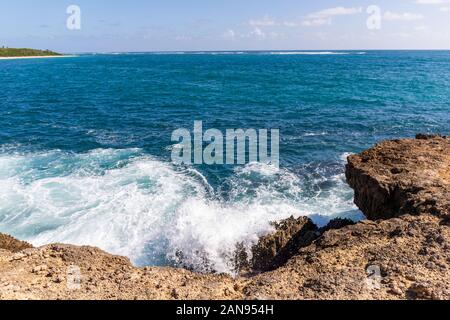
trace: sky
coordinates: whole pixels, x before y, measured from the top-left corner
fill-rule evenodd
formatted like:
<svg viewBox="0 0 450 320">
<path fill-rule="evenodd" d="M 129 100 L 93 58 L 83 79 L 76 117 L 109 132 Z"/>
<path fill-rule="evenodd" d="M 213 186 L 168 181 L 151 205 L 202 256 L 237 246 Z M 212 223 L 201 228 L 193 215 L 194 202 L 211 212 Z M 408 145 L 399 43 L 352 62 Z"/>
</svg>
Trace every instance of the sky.
<svg viewBox="0 0 450 320">
<path fill-rule="evenodd" d="M 89 52 L 172 51 L 235 50 L 303 50 L 414 49 L 450 49 L 450 0 L 346 0 L 138 0 L 116 1 L 106 0 L 0 0 L 0 46 L 48 49 L 66 53 Z"/>
</svg>

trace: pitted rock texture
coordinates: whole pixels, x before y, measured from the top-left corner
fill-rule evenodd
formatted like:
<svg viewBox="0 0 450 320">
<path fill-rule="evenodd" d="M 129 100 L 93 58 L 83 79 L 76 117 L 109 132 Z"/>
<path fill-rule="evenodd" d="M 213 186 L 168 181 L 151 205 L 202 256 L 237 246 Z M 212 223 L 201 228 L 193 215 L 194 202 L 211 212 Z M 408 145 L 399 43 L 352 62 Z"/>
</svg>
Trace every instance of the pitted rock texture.
<svg viewBox="0 0 450 320">
<path fill-rule="evenodd" d="M 276 231 L 273 233 L 263 237 L 259 240 L 258 244 L 253 247 L 252 268 L 256 271 L 265 271 L 279 267 L 295 254 L 295 249 L 311 244 L 320 234 L 316 225 L 307 217 L 301 217 L 297 219 L 293 217 L 274 224 Z"/>
<path fill-rule="evenodd" d="M 302 248 L 283 266 L 273 271 L 264 273 L 251 279 L 244 290 L 246 298 L 294 299 L 450 299 L 450 229 L 440 218 L 430 215 L 415 216 L 405 215 L 399 218 L 375 221 L 366 220 L 354 225 L 350 225 L 340 229 L 327 231 L 309 246 Z"/>
<path fill-rule="evenodd" d="M 258 244 L 253 247 L 253 256 L 251 266 L 253 272 L 267 271 L 274 270 L 284 265 L 290 259 L 297 254 L 300 249 L 309 245 L 315 240 L 319 238 L 324 232 L 335 229 L 339 229 L 349 225 L 355 224 L 352 220 L 338 218 L 331 220 L 324 228 L 318 228 L 309 217 L 303 217 L 297 218 L 292 217 L 274 224 L 276 231 L 259 239 Z"/>
<path fill-rule="evenodd" d="M 234 278 L 228 275 L 200 274 L 182 269 L 153 267 L 135 268 L 127 258 L 112 255 L 95 248 L 56 244 L 37 248 L 29 248 L 16 253 L 0 249 L 0 299 L 128 299 L 151 300 L 218 299 L 222 300 L 247 299 L 432 299 L 450 299 L 450 229 L 443 219 L 431 215 L 413 216 L 406 215 L 399 218 L 376 221 L 366 221 L 327 231 L 311 244 L 298 249 L 287 263 L 275 270 L 247 277 Z"/>
<path fill-rule="evenodd" d="M 31 248 L 33 246 L 32 245 L 26 242 L 20 241 L 8 235 L 2 234 L 0 232 L 0 250 L 2 249 L 14 252 L 18 252 L 27 248 Z"/>
<path fill-rule="evenodd" d="M 450 209 L 450 137 L 418 135 L 417 139 L 409 139 L 386 141 L 380 143 L 370 149 L 360 154 L 349 156 L 346 171 L 347 181 L 355 191 L 355 203 L 363 211 L 367 218 L 372 220 L 381 219 L 387 219 L 405 214 L 417 215 L 428 213 L 440 216 L 448 216 Z"/>
</svg>

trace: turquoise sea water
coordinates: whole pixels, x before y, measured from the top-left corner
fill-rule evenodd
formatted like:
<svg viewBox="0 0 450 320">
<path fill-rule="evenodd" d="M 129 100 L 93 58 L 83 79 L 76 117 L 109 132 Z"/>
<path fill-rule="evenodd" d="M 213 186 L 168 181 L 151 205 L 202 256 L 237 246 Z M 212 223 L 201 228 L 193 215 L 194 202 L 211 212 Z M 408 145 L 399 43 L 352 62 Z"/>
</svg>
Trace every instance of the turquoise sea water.
<svg viewBox="0 0 450 320">
<path fill-rule="evenodd" d="M 185 265 L 201 270 L 208 265 L 219 271 L 229 272 L 233 268 L 230 258 L 237 243 L 244 243 L 248 248 L 262 235 L 271 230 L 270 222 L 292 216 L 310 215 L 320 225 L 337 216 L 361 219 L 361 214 L 353 204 L 353 191 L 345 184 L 344 169 L 346 155 L 360 151 L 383 139 L 413 137 L 417 132 L 450 134 L 450 51 L 348 51 L 341 52 L 220 52 L 82 55 L 74 58 L 0 61 L 0 231 L 9 233 L 38 245 L 55 242 L 96 245 L 111 252 L 128 256 L 138 265 L 172 265 L 178 263 L 181 255 Z M 241 166 L 200 166 L 178 167 L 170 163 L 172 130 L 184 127 L 192 130 L 194 120 L 202 120 L 205 129 L 216 128 L 224 131 L 229 128 L 280 128 L 280 170 L 260 163 Z"/>
</svg>

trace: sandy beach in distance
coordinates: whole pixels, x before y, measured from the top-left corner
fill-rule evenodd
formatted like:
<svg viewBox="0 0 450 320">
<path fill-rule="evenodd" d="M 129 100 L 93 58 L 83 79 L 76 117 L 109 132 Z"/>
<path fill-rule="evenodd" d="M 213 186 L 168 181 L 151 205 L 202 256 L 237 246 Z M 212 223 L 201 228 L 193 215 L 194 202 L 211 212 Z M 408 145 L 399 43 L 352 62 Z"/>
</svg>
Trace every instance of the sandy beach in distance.
<svg viewBox="0 0 450 320">
<path fill-rule="evenodd" d="M 64 58 L 77 57 L 74 55 L 65 55 L 61 56 L 31 56 L 13 57 L 0 57 L 0 60 L 7 60 L 24 59 L 35 59 L 52 58 Z"/>
</svg>

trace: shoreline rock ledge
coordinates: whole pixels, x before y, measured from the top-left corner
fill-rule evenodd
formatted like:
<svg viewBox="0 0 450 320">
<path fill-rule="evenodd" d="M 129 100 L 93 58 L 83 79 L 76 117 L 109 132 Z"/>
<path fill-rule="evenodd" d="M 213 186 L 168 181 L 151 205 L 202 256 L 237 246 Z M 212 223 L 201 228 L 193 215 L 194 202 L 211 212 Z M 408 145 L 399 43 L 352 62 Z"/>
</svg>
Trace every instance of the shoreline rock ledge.
<svg viewBox="0 0 450 320">
<path fill-rule="evenodd" d="M 374 147 L 357 155 L 353 155 L 348 158 L 348 164 L 346 170 L 346 176 L 349 184 L 355 191 L 355 202 L 369 220 L 394 218 L 404 214 L 418 215 L 428 213 L 448 218 L 450 210 L 450 137 L 438 136 L 429 136 L 420 134 L 414 139 L 393 140 L 381 142 Z"/>
<path fill-rule="evenodd" d="M 288 219 L 274 224 L 276 232 L 261 238 L 254 249 L 253 268 L 246 276 L 233 277 L 221 274 L 201 274 L 182 269 L 153 267 L 135 268 L 127 258 L 109 254 L 97 248 L 57 244 L 34 248 L 24 242 L 0 234 L 0 299 L 172 299 L 385 299 L 450 299 L 450 224 L 449 213 L 450 141 L 447 137 L 418 135 L 417 139 L 385 141 L 366 151 L 349 157 L 346 172 L 349 184 L 355 189 L 355 202 L 369 219 L 355 224 L 341 219 L 334 220 L 325 228 L 319 229 L 306 217 Z"/>
</svg>

